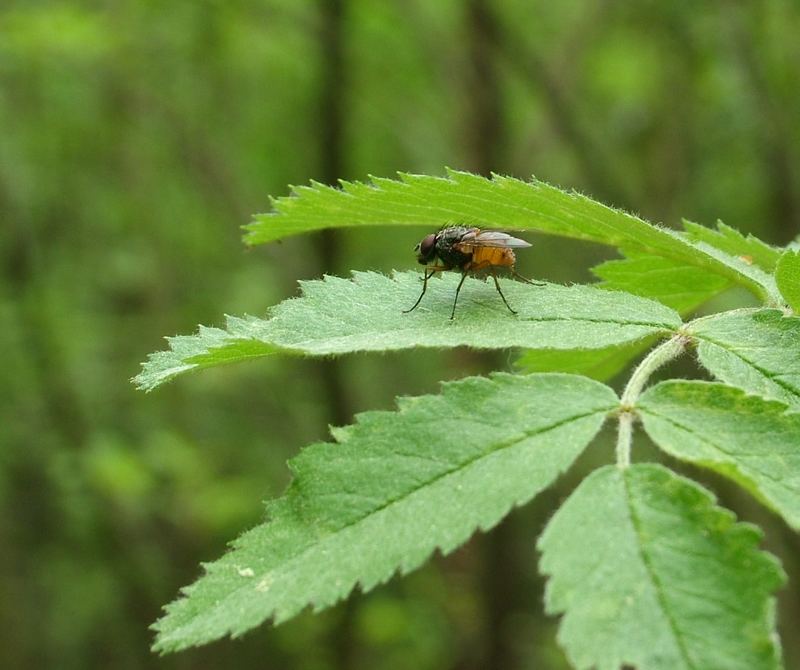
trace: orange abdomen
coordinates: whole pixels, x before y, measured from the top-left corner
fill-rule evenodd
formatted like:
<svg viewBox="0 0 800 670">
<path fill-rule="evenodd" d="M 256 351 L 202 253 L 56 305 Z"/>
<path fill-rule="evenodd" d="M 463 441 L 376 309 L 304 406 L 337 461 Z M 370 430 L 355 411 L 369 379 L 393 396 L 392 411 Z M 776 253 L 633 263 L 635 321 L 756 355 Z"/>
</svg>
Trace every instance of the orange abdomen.
<svg viewBox="0 0 800 670">
<path fill-rule="evenodd" d="M 473 251 L 470 265 L 470 269 L 478 269 L 492 266 L 513 267 L 515 264 L 515 255 L 512 249 L 508 248 L 488 247 L 476 247 Z"/>
</svg>

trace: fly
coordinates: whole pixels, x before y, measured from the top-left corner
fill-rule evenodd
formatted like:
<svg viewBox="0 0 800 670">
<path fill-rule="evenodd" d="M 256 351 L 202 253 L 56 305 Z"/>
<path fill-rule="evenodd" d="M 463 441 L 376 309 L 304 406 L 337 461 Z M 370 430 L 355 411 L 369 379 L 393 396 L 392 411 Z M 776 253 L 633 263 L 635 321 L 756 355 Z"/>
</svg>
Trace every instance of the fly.
<svg viewBox="0 0 800 670">
<path fill-rule="evenodd" d="M 521 276 L 515 269 L 516 260 L 514 249 L 530 247 L 530 243 L 498 231 L 482 230 L 476 227 L 458 226 L 448 226 L 435 233 L 427 235 L 415 248 L 418 262 L 426 266 L 424 274 L 422 292 L 413 306 L 403 313 L 412 312 L 420 303 L 427 289 L 427 282 L 436 272 L 457 270 L 463 273 L 456 292 L 450 319 L 454 318 L 459 292 L 467 276 L 486 271 L 492 276 L 496 288 L 507 308 L 515 315 L 515 310 L 511 308 L 502 291 L 498 282 L 496 272 L 498 268 L 507 270 L 515 277 L 529 284 L 544 285 Z M 432 264 L 438 259 L 439 264 Z"/>
</svg>

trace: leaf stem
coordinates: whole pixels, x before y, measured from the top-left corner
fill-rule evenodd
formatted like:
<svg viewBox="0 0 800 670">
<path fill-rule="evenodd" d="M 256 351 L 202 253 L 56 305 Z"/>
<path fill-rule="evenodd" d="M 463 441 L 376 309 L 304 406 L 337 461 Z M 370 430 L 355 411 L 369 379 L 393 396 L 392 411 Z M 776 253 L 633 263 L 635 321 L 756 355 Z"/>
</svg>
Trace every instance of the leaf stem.
<svg viewBox="0 0 800 670">
<path fill-rule="evenodd" d="M 659 368 L 681 354 L 691 339 L 684 333 L 680 332 L 651 351 L 641 362 L 633 372 L 623 392 L 620 405 L 618 435 L 616 450 L 617 466 L 625 470 L 630 464 L 630 455 L 633 431 L 633 423 L 635 416 L 635 405 L 645 385 L 652 374 Z"/>
</svg>

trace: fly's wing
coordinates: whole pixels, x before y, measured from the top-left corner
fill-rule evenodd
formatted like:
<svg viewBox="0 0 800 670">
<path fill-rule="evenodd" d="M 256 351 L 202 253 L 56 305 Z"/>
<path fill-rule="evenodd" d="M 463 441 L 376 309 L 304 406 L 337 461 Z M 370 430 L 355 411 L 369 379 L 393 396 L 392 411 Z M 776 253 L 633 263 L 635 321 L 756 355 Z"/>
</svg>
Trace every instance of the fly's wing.
<svg viewBox="0 0 800 670">
<path fill-rule="evenodd" d="M 521 248 L 530 247 L 531 244 L 523 240 L 511 236 L 506 233 L 496 231 L 474 230 L 463 235 L 458 243 L 458 247 L 467 248 L 483 247 L 504 248 Z"/>
</svg>

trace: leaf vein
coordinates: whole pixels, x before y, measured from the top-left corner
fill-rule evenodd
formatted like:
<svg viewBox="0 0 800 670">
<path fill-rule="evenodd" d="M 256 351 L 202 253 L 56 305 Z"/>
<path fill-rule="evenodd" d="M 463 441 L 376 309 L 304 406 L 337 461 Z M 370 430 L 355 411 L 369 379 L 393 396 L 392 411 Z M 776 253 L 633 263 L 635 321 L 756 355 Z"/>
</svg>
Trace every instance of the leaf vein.
<svg viewBox="0 0 800 670">
<path fill-rule="evenodd" d="M 749 476 L 753 473 L 771 481 L 793 495 L 797 496 L 797 491 L 784 481 L 766 471 L 750 466 L 746 463 L 740 461 L 740 457 L 754 454 L 743 454 L 727 450 L 706 436 L 685 425 L 671 417 L 659 413 L 648 406 L 644 411 L 669 423 L 675 427 L 681 429 L 712 449 L 719 452 L 727 457 L 724 461 L 733 465 L 743 475 Z M 702 462 L 702 459 L 688 459 L 694 462 Z M 758 454 L 760 458 L 764 454 Z"/>
<path fill-rule="evenodd" d="M 740 360 L 780 387 L 785 391 L 796 398 L 800 399 L 800 392 L 792 385 L 781 378 L 787 373 L 774 372 L 760 366 L 744 356 L 740 351 L 743 347 L 738 349 L 734 349 L 702 333 L 694 333 L 694 336 L 722 349 Z"/>
<path fill-rule="evenodd" d="M 366 519 L 380 513 L 410 497 L 422 489 L 430 486 L 470 466 L 484 458 L 487 458 L 504 449 L 512 447 L 526 439 L 555 430 L 562 426 L 582 419 L 591 417 L 608 410 L 604 408 L 582 413 L 553 423 L 547 426 L 534 430 L 522 432 L 522 437 L 516 436 L 497 445 L 488 452 L 483 452 L 468 460 L 460 462 L 448 470 L 438 473 L 412 489 L 403 492 L 402 494 L 388 500 L 359 517 L 319 538 L 283 563 L 289 563 L 301 560 L 310 553 L 319 551 L 320 545 L 334 540 L 337 535 L 361 523 Z M 230 600 L 242 593 L 252 591 L 252 586 L 248 584 L 243 585 L 231 591 L 224 597 L 217 601 L 211 609 L 216 609 L 222 607 Z M 357 578 L 340 598 L 346 597 L 358 581 Z M 270 611 L 270 617 L 275 615 L 275 606 Z M 309 596 L 309 604 L 313 600 Z M 269 572 L 274 571 L 274 566 Z"/>
<path fill-rule="evenodd" d="M 641 523 L 634 506 L 631 491 L 624 472 L 622 479 L 632 526 L 637 538 L 637 550 L 647 573 L 649 576 L 657 598 L 680 653 L 689 668 L 696 668 L 691 659 L 680 629 L 668 603 L 664 588 L 653 565 L 650 557 L 644 548 L 644 544 Z"/>
</svg>

